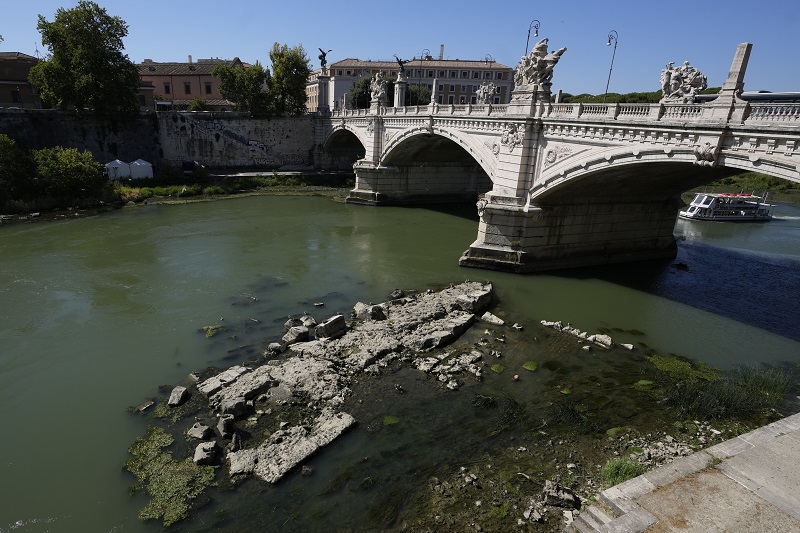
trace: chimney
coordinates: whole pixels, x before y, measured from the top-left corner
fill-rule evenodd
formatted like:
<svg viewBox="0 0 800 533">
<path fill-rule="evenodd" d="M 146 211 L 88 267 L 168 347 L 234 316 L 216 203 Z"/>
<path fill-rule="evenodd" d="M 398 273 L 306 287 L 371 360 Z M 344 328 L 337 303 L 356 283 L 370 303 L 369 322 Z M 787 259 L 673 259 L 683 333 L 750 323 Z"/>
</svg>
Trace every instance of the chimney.
<svg viewBox="0 0 800 533">
<path fill-rule="evenodd" d="M 191 65 L 192 61 L 192 55 L 188 55 L 188 63 L 190 63 Z"/>
<path fill-rule="evenodd" d="M 439 60 L 443 60 L 444 52 L 444 44 L 440 44 L 440 47 Z"/>
</svg>

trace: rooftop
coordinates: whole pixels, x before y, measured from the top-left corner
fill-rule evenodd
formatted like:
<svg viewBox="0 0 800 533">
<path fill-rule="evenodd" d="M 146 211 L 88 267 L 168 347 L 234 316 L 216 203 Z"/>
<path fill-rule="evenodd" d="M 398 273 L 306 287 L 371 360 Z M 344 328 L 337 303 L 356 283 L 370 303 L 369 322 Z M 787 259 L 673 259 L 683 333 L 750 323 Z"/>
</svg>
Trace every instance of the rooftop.
<svg viewBox="0 0 800 533">
<path fill-rule="evenodd" d="M 149 59 L 145 59 L 142 63 L 136 65 L 141 76 L 187 75 L 210 74 L 212 69 L 219 64 L 235 66 L 236 65 L 249 66 L 243 63 L 237 57 L 232 60 L 224 59 L 200 59 L 196 62 L 155 62 Z"/>
</svg>

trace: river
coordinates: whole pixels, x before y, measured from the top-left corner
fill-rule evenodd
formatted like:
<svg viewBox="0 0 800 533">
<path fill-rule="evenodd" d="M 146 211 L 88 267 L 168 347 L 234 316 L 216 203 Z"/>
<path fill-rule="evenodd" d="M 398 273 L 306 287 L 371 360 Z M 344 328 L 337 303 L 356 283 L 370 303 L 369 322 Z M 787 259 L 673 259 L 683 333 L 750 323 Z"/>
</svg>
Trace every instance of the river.
<svg viewBox="0 0 800 533">
<path fill-rule="evenodd" d="M 585 331 L 609 330 L 617 342 L 628 342 L 726 367 L 755 362 L 800 362 L 800 206 L 779 205 L 774 221 L 764 224 L 728 224 L 678 220 L 675 233 L 682 237 L 678 259 L 687 268 L 676 268 L 675 262 L 623 265 L 536 276 L 520 276 L 458 267 L 457 259 L 475 238 L 477 223 L 474 209 L 379 208 L 345 205 L 325 198 L 263 196 L 183 205 L 153 205 L 122 209 L 102 216 L 0 226 L 0 456 L 0 533 L 54 531 L 159 531 L 162 525 L 136 520 L 145 498 L 127 494 L 134 478 L 122 469 L 130 443 L 143 432 L 147 420 L 127 409 L 159 394 L 159 386 L 182 383 L 190 371 L 242 362 L 279 336 L 286 317 L 308 311 L 319 319 L 349 310 L 356 301 L 382 302 L 394 288 L 422 290 L 469 279 L 494 282 L 504 314 L 532 330 L 541 319 L 566 321 Z M 352 463 L 365 449 L 380 450 L 397 437 L 384 432 L 371 439 L 368 422 L 360 421 L 357 429 L 313 462 L 320 478 L 339 461 Z M 283 530 L 263 517 L 271 511 L 286 525 L 296 511 L 274 511 L 280 505 L 273 503 L 225 518 L 231 531 L 245 531 L 259 520 L 266 522 L 253 530 Z M 423 422 L 433 428 L 403 435 L 403 441 L 432 442 L 450 424 L 474 424 L 466 414 L 435 415 Z M 287 507 L 310 500 L 323 489 L 302 485 L 298 475 L 274 489 Z M 331 508 L 360 496 L 359 492 L 329 499 L 315 512 L 337 517 L 343 530 L 358 529 L 358 511 Z M 237 505 L 229 492 L 183 529 L 199 531 Z M 225 324 L 227 332 L 207 340 L 200 330 L 204 325 Z M 415 464 L 412 456 L 385 464 L 383 474 Z M 411 417 L 420 416 L 410 398 L 394 407 Z M 446 449 L 429 455 L 426 460 L 448 464 Z M 248 484 L 249 496 L 273 489 Z M 455 392 L 450 401 L 456 409 L 467 401 Z"/>
</svg>

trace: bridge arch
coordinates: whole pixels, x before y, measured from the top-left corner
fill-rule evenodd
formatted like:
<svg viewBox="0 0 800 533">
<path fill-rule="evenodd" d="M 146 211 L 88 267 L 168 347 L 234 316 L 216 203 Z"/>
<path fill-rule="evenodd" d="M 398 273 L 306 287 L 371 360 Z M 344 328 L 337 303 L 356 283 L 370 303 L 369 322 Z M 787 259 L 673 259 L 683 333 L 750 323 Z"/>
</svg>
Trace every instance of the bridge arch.
<svg viewBox="0 0 800 533">
<path fill-rule="evenodd" d="M 747 171 L 757 172 L 800 183 L 800 173 L 796 167 L 777 160 L 756 157 L 746 151 L 721 153 L 714 166 L 702 159 L 693 147 L 671 148 L 629 148 L 593 151 L 582 157 L 578 155 L 544 170 L 531 190 L 530 201 L 539 204 L 548 204 L 585 198 L 645 199 L 659 197 L 665 200 L 698 186 Z"/>
<path fill-rule="evenodd" d="M 408 159 L 409 146 L 417 146 L 412 157 L 429 157 L 431 152 L 443 150 L 453 158 L 461 153 L 453 150 L 453 145 L 460 147 L 462 152 L 469 156 L 483 171 L 492 183 L 496 176 L 496 158 L 487 147 L 476 142 L 474 137 L 466 135 L 458 131 L 434 126 L 427 127 L 417 127 L 406 129 L 388 140 L 381 155 L 381 161 L 385 164 L 390 165 L 400 160 Z"/>
<path fill-rule="evenodd" d="M 332 129 L 325 138 L 322 144 L 324 156 L 327 160 L 325 163 L 326 168 L 338 170 L 352 170 L 353 166 L 356 161 L 365 157 L 366 151 L 366 140 L 363 136 L 363 133 L 357 128 L 345 124 L 339 125 Z"/>
</svg>

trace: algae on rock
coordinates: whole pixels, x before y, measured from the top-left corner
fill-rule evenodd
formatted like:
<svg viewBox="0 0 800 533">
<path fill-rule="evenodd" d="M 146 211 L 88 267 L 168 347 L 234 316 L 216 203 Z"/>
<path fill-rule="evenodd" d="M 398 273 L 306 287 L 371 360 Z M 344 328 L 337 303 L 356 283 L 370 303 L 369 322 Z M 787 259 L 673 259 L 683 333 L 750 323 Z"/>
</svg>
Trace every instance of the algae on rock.
<svg viewBox="0 0 800 533">
<path fill-rule="evenodd" d="M 197 465 L 189 458 L 183 461 L 176 461 L 170 452 L 162 451 L 174 441 L 173 437 L 160 427 L 150 426 L 145 436 L 137 438 L 129 449 L 129 453 L 134 456 L 126 461 L 124 467 L 136 477 L 137 481 L 131 488 L 131 492 L 145 491 L 150 498 L 147 504 L 139 513 L 139 520 L 163 519 L 164 526 L 168 526 L 187 517 L 192 507 L 193 500 L 203 492 L 205 488 L 214 484 L 215 467 Z"/>
</svg>

